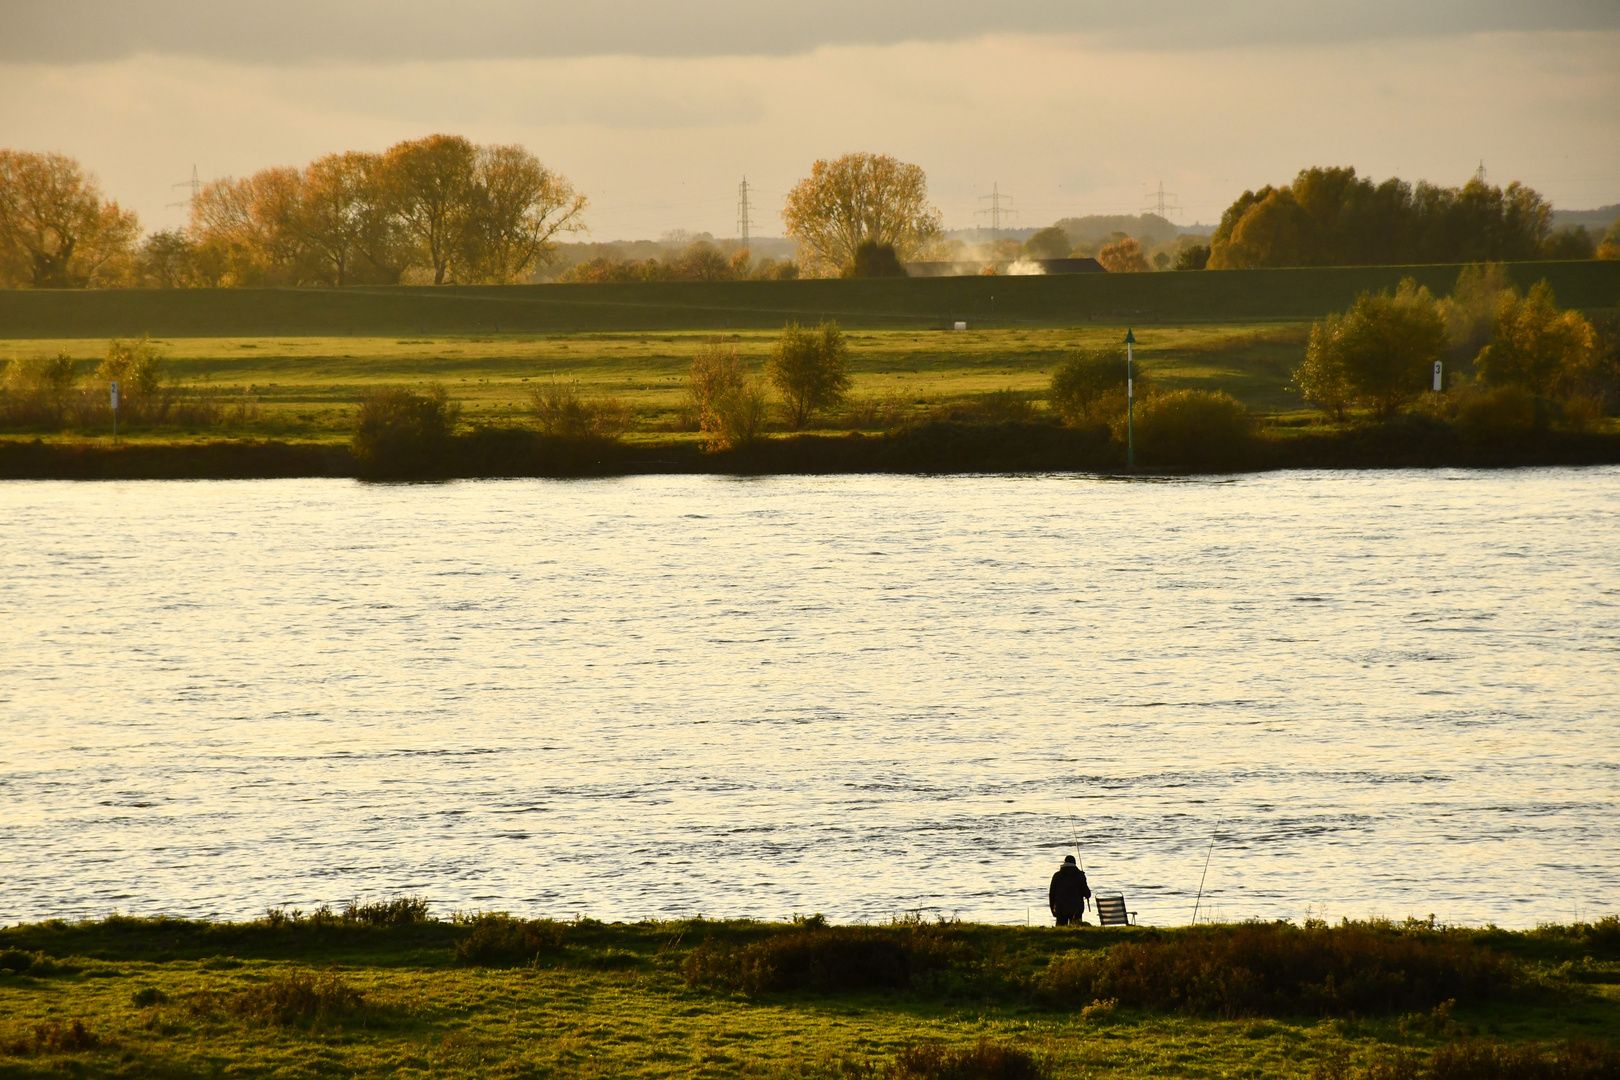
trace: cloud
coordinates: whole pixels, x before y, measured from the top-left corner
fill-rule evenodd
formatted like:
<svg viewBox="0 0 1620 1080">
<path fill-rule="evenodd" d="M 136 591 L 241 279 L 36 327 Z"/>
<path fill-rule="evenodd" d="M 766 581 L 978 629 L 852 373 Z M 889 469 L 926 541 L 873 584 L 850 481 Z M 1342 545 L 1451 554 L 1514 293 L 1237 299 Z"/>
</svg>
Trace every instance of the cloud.
<svg viewBox="0 0 1620 1080">
<path fill-rule="evenodd" d="M 293 67 L 147 55 L 90 65 L 0 64 L 0 129 L 8 146 L 73 153 L 151 229 L 182 220 L 183 182 L 196 162 L 205 179 L 294 163 L 343 149 L 375 150 L 435 131 L 455 131 L 481 142 L 523 143 L 590 195 L 592 235 L 599 239 L 649 237 L 677 227 L 731 234 L 739 180 L 746 173 L 755 192 L 756 233 L 774 231 L 783 196 L 817 158 L 858 150 L 887 152 L 923 166 L 949 226 L 971 226 L 993 182 L 1016 199 L 1018 225 L 1039 226 L 1072 214 L 1139 211 L 1160 179 L 1178 198 L 1185 220 L 1212 221 L 1244 188 L 1285 181 L 1308 165 L 1355 165 L 1365 174 L 1459 184 L 1484 159 L 1492 182 L 1522 179 L 1567 208 L 1620 202 L 1620 32 L 1504 33 L 1437 39 L 1185 50 L 1104 48 L 1084 35 L 1003 35 L 952 42 L 827 46 L 793 57 L 649 58 L 628 56 L 388 63 L 329 62 Z"/>
<path fill-rule="evenodd" d="M 992 34 L 1082 34 L 1122 48 L 1202 48 L 1286 42 L 1328 44 L 1387 38 L 1451 36 L 1500 31 L 1620 29 L 1620 5 L 1611 0 L 1227 0 L 1159 0 L 1153 4 L 1097 0 L 809 0 L 593 0 L 589 3 L 525 0 L 289 0 L 9 0 L 0 7 L 0 61 L 62 63 L 104 61 L 151 53 L 293 65 L 335 59 L 365 62 L 624 55 L 663 57 L 800 54 L 823 46 L 961 40 Z"/>
</svg>

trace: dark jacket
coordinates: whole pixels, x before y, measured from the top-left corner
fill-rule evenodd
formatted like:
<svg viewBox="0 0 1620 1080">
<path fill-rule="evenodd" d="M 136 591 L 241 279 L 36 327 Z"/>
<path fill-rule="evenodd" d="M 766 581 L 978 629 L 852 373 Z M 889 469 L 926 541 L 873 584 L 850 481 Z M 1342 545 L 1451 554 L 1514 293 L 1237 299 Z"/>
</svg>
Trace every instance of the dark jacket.
<svg viewBox="0 0 1620 1080">
<path fill-rule="evenodd" d="M 1065 863 L 1053 876 L 1049 890 L 1049 906 L 1055 915 L 1077 915 L 1085 911 L 1085 900 L 1091 896 L 1085 873 L 1073 864 Z"/>
</svg>

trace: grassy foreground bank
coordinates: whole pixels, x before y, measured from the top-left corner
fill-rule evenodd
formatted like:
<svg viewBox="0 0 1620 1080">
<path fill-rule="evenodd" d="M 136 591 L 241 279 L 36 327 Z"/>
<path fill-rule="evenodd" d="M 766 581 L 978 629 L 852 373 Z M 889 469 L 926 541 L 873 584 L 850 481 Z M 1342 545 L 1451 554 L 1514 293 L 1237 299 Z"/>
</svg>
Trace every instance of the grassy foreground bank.
<svg viewBox="0 0 1620 1080">
<path fill-rule="evenodd" d="M 1527 932 L 1451 929 L 1426 923 L 1244 924 L 1173 930 L 993 927 L 940 921 L 837 928 L 814 918 L 774 924 L 696 920 L 618 924 L 518 920 L 491 914 L 432 920 L 419 902 L 398 901 L 306 916 L 273 911 L 250 924 L 123 918 L 85 923 L 50 922 L 0 929 L 0 1074 L 11 1076 L 323 1076 L 1063 1077 L 1218 1076 L 1356 1078 L 1616 1077 L 1620 1068 L 1620 924 L 1614 920 Z"/>
</svg>

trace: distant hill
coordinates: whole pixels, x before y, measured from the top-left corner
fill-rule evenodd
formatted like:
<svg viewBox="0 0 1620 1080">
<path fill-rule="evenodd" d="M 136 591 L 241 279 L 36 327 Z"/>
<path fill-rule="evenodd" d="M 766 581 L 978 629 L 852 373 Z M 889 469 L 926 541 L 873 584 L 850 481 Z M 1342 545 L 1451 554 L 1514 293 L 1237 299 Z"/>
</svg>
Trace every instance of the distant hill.
<svg viewBox="0 0 1620 1080">
<path fill-rule="evenodd" d="M 1209 237 L 1215 226 L 1202 224 L 1178 225 L 1155 214 L 1136 215 L 1092 215 L 1064 218 L 1054 223 L 1068 234 L 1073 244 L 1096 246 L 1117 231 L 1142 241 L 1144 248 L 1170 240 L 1181 234 Z M 992 239 L 991 230 L 984 227 L 946 230 L 946 238 L 971 243 L 985 243 Z M 1001 228 L 996 235 L 1002 238 L 1025 242 L 1041 229 L 1033 227 Z"/>
<path fill-rule="evenodd" d="M 1180 226 L 1156 214 L 1145 213 L 1140 215 L 1092 215 L 1060 219 L 1056 225 L 1066 231 L 1075 245 L 1094 245 L 1104 240 L 1111 234 L 1121 232 L 1138 240 L 1146 247 L 1171 239 L 1183 233 L 1210 235 L 1214 227 L 1200 225 Z"/>
<path fill-rule="evenodd" d="M 1553 227 L 1557 228 L 1569 225 L 1576 225 L 1596 230 L 1601 234 L 1612 223 L 1620 218 L 1620 203 L 1589 210 L 1567 210 L 1555 209 L 1553 213 Z"/>
</svg>

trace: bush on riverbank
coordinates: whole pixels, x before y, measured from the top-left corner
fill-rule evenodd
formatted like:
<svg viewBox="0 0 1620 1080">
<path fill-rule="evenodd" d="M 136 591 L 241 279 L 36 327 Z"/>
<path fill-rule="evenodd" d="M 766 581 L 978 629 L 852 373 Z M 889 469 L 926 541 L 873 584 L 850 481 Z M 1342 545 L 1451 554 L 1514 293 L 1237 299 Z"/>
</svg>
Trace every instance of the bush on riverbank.
<svg viewBox="0 0 1620 1080">
<path fill-rule="evenodd" d="M 406 388 L 378 388 L 362 396 L 351 445 L 356 463 L 362 475 L 380 478 L 403 478 L 433 476 L 447 471 L 451 436 L 460 415 L 460 405 L 450 401 L 443 385 L 431 384 L 422 394 Z"/>
<path fill-rule="evenodd" d="M 549 919 L 531 920 L 515 919 L 503 912 L 478 916 L 473 922 L 471 935 L 455 945 L 455 960 L 459 964 L 487 967 L 515 967 L 530 964 L 542 956 L 558 953 L 564 946 L 563 925 Z"/>
<path fill-rule="evenodd" d="M 1149 397 L 1136 410 L 1134 426 L 1138 460 L 1145 466 L 1178 468 L 1201 471 L 1239 468 L 1248 463 L 1254 452 L 1255 423 L 1247 408 L 1225 393 L 1182 389 Z M 1127 417 L 1119 416 L 1113 422 L 1115 441 L 1126 442 Z"/>
<path fill-rule="evenodd" d="M 898 990 L 910 988 L 916 975 L 949 968 L 962 950 L 943 926 L 918 922 L 878 927 L 807 925 L 741 946 L 709 938 L 692 951 L 681 967 L 687 984 L 749 993 L 800 990 L 830 993 L 869 990 Z"/>
<path fill-rule="evenodd" d="M 1097 999 L 1113 999 L 1128 1007 L 1234 1016 L 1257 1014 L 1385 1014 L 1409 1010 L 1429 1010 L 1449 1000 L 1469 1005 L 1504 995 L 1515 984 L 1515 966 L 1511 960 L 1475 943 L 1465 934 L 1383 924 L 1346 922 L 1342 926 L 1255 924 L 1184 931 L 1172 936 L 1123 942 L 1100 952 L 1076 952 L 1055 957 L 1034 983 L 1038 997 L 1053 1004 L 1076 1008 Z"/>
</svg>

